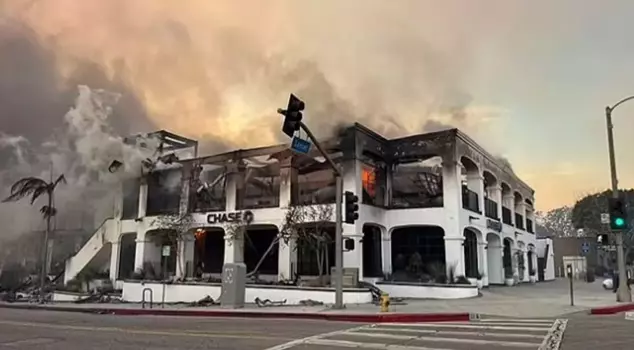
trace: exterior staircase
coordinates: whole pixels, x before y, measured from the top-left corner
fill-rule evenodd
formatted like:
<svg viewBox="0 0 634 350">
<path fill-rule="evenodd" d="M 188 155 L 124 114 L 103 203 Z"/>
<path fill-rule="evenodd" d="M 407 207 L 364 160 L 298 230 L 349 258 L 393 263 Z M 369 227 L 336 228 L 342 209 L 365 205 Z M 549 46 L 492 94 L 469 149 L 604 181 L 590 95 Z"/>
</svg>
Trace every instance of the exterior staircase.
<svg viewBox="0 0 634 350">
<path fill-rule="evenodd" d="M 107 264 L 110 258 L 112 242 L 117 239 L 117 227 L 118 221 L 112 218 L 108 218 L 102 223 L 92 236 L 75 255 L 69 258 L 65 263 L 64 280 L 64 284 L 73 279 L 87 267 L 93 267 L 100 268 Z"/>
</svg>

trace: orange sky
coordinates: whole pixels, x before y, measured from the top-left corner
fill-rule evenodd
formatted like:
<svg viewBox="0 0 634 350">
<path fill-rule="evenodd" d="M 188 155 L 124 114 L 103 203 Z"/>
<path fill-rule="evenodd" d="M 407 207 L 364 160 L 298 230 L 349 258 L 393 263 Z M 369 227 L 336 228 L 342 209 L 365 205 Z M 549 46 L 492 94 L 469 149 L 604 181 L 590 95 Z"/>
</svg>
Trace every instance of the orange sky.
<svg viewBox="0 0 634 350">
<path fill-rule="evenodd" d="M 537 208 L 547 209 L 569 203 L 583 194 L 608 186 L 604 128 L 602 117 L 604 106 L 634 92 L 634 69 L 627 59 L 633 52 L 625 38 L 634 26 L 623 14 L 634 12 L 634 3 L 612 0 L 609 8 L 592 3 L 580 6 L 572 0 L 519 2 L 495 0 L 459 1 L 404 0 L 391 2 L 375 0 L 269 0 L 265 1 L 193 0 L 176 1 L 160 0 L 14 0 L 0 3 L 0 14 L 33 28 L 41 42 L 57 54 L 57 69 L 64 75 L 70 75 L 79 59 L 95 62 L 111 77 L 120 76 L 138 97 L 156 126 L 193 137 L 244 147 L 269 144 L 280 140 L 279 118 L 274 111 L 285 103 L 289 92 L 298 92 L 307 103 L 306 117 L 319 133 L 326 133 L 341 120 L 359 120 L 389 136 L 422 131 L 429 122 L 459 127 L 495 154 L 503 155 L 511 161 L 517 173 L 536 189 Z M 620 173 L 627 174 L 633 168 L 624 150 L 633 143 L 618 131 Z M 626 117 L 634 108 L 624 106 L 618 121 L 625 129 L 634 126 Z M 623 175 L 625 187 L 634 185 L 629 176 Z"/>
</svg>

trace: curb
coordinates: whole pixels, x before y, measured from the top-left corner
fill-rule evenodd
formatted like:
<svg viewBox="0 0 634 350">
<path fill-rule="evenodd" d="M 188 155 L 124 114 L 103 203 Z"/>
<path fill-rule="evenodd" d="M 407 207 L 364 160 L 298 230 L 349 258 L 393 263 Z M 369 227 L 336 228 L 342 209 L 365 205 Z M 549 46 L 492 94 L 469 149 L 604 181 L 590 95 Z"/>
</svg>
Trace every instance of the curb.
<svg viewBox="0 0 634 350">
<path fill-rule="evenodd" d="M 224 317 L 247 318 L 280 319 L 294 319 L 315 320 L 362 323 L 418 323 L 441 322 L 459 322 L 472 320 L 474 315 L 467 313 L 402 313 L 368 314 L 302 313 L 278 312 L 263 312 L 216 310 L 189 310 L 143 309 L 99 308 L 80 308 L 59 306 L 31 305 L 0 304 L 0 308 L 31 310 L 38 310 L 81 313 L 98 314 L 105 314 L 125 316 L 176 316 L 199 317 Z"/>
<path fill-rule="evenodd" d="M 593 315 L 610 315 L 628 311 L 630 311 L 634 310 L 634 303 L 628 303 L 624 304 L 610 306 L 600 307 L 590 309 L 590 314 Z"/>
</svg>

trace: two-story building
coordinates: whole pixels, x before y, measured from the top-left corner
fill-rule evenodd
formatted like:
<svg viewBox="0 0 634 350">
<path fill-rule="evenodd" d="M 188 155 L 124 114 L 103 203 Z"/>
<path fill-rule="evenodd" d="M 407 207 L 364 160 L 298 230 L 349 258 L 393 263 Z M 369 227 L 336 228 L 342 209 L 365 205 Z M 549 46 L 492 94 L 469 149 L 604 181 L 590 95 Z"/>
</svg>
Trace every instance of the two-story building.
<svg viewBox="0 0 634 350">
<path fill-rule="evenodd" d="M 323 141 L 323 147 L 333 160 L 342 167 L 344 190 L 354 192 L 360 199 L 359 219 L 353 224 L 343 224 L 343 237 L 355 240 L 355 249 L 344 253 L 344 267 L 358 268 L 360 279 L 375 281 L 407 274 L 414 269 L 431 276 L 434 265 L 454 269 L 456 275 L 474 279 L 481 275 L 485 285 L 502 283 L 514 276 L 516 281 L 529 281 L 529 274 L 537 269 L 536 242 L 534 231 L 534 190 L 520 179 L 507 164 L 490 154 L 461 131 L 454 129 L 394 139 L 388 139 L 356 123 L 336 137 Z M 335 177 L 329 166 L 315 149 L 305 155 L 292 152 L 288 144 L 241 150 L 200 157 L 196 155 L 197 142 L 170 135 L 170 144 L 180 160 L 162 170 L 156 169 L 144 178 L 125 182 L 121 187 L 121 200 L 117 201 L 113 214 L 78 253 L 66 263 L 65 281 L 69 281 L 88 265 L 105 267 L 114 281 L 131 278 L 133 272 L 152 266 L 156 269 L 166 269 L 180 277 L 220 274 L 223 263 L 244 262 L 251 271 L 257 264 L 260 277 L 282 280 L 318 275 L 316 256 L 294 242 L 275 239 L 283 225 L 288 208 L 299 206 L 335 206 Z M 163 243 L 156 239 L 164 229 L 157 219 L 167 215 L 191 217 L 190 230 L 169 254 L 163 251 Z M 228 234 L 227 227 L 238 217 L 249 217 L 245 235 Z M 334 223 L 330 223 L 333 249 L 327 249 L 324 272 L 334 265 Z"/>
</svg>

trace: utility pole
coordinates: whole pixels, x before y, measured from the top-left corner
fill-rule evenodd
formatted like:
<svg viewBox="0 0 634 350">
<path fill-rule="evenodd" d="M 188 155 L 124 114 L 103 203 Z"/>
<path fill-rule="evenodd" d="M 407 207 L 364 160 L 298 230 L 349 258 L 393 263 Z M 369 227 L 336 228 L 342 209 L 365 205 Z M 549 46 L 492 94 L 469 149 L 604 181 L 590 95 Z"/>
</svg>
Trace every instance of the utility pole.
<svg viewBox="0 0 634 350">
<path fill-rule="evenodd" d="M 617 259 L 619 278 L 619 283 L 617 291 L 617 302 L 631 302 L 632 300 L 631 293 L 627 285 L 627 278 L 624 253 L 623 240 L 623 231 L 613 231 L 616 239 Z M 612 107 L 606 107 L 606 117 L 609 155 L 612 193 L 612 196 L 616 201 L 619 197 L 614 146 L 612 115 L 612 111 L 620 104 L 634 97 L 634 95 L 619 102 Z"/>
<path fill-rule="evenodd" d="M 342 219 L 343 176 L 343 172 L 340 167 L 336 164 L 323 148 L 317 139 L 307 126 L 301 121 L 303 117 L 302 112 L 305 107 L 305 103 L 291 93 L 288 104 L 287 109 L 278 109 L 278 113 L 284 115 L 285 119 L 282 127 L 282 131 L 293 139 L 295 131 L 303 130 L 321 154 L 329 164 L 334 172 L 336 183 L 335 227 L 335 274 L 334 278 L 335 288 L 335 309 L 343 309 L 343 248 Z"/>
</svg>

